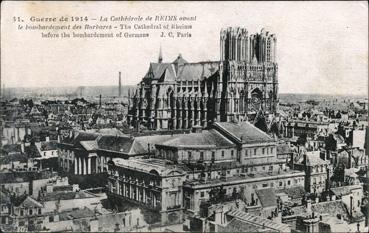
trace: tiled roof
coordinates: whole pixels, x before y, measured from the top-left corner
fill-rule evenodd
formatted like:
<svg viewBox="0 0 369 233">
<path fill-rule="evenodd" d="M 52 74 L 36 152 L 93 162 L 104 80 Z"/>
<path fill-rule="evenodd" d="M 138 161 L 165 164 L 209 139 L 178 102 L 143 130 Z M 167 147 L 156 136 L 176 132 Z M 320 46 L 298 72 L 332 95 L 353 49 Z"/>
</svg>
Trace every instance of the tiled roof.
<svg viewBox="0 0 369 233">
<path fill-rule="evenodd" d="M 19 153 L 15 153 L 13 154 L 2 156 L 0 158 L 0 164 L 8 164 L 12 162 L 15 162 L 26 163 L 28 159 L 26 155 L 24 154 Z"/>
<path fill-rule="evenodd" d="M 258 216 L 257 216 L 247 213 L 237 210 L 232 210 L 226 213 L 228 214 L 226 215 L 236 218 L 241 221 L 251 224 L 257 227 L 257 230 L 261 228 L 274 230 L 278 232 L 290 232 L 290 228 L 288 225 L 274 222 L 268 219 Z"/>
<path fill-rule="evenodd" d="M 63 140 L 64 143 L 72 144 L 76 147 L 80 147 L 81 146 L 80 142 L 83 141 L 89 141 L 94 140 L 100 135 L 93 133 L 88 133 L 80 131 L 74 131 L 74 135 L 73 133 L 72 137 L 68 137 Z"/>
<path fill-rule="evenodd" d="M 42 151 L 57 150 L 57 146 L 56 142 L 50 141 L 48 142 L 41 142 L 40 149 Z"/>
<path fill-rule="evenodd" d="M 307 153 L 306 158 L 307 159 L 306 164 L 309 166 L 324 165 L 329 163 L 329 162 L 322 159 L 318 156 L 314 154 L 311 154 Z"/>
<path fill-rule="evenodd" d="M 157 159 L 130 159 L 114 158 L 113 161 L 114 162 L 116 166 L 124 167 L 137 170 L 138 171 L 142 171 L 146 173 L 150 173 L 154 175 L 158 175 L 163 176 L 169 175 L 173 172 L 177 174 L 179 174 L 183 173 L 183 170 L 178 166 L 168 164 L 167 165 L 165 160 Z"/>
<path fill-rule="evenodd" d="M 70 191 L 72 192 L 66 192 L 62 191 L 64 192 L 56 192 L 48 193 L 40 198 L 43 201 L 55 201 L 60 199 L 61 200 L 81 199 L 86 198 L 92 198 L 96 196 L 91 193 L 89 193 L 82 191 L 76 192 Z"/>
<path fill-rule="evenodd" d="M 6 144 L 7 145 L 3 145 L 1 148 L 1 152 L 5 154 L 13 152 L 21 152 L 21 145 L 19 144 Z"/>
<path fill-rule="evenodd" d="M 42 208 L 43 206 L 42 204 L 32 198 L 33 197 L 28 196 L 21 204 L 21 206 L 25 207 L 26 208 Z"/>
<path fill-rule="evenodd" d="M 311 207 L 313 212 L 321 214 L 328 214 L 331 216 L 337 216 L 337 214 L 340 214 L 344 219 L 348 219 L 348 214 L 342 200 L 337 200 L 335 201 L 330 201 L 317 203 L 312 205 L 312 207 Z"/>
<path fill-rule="evenodd" d="M 166 141 L 171 139 L 172 137 L 173 139 L 173 135 L 152 135 L 148 136 L 141 136 L 135 137 L 135 139 L 129 154 L 133 154 L 131 155 L 138 154 L 144 154 L 149 152 L 148 146 L 149 147 L 150 144 L 150 148 L 151 147 L 158 143 Z"/>
<path fill-rule="evenodd" d="M 164 73 L 167 68 L 171 68 L 171 63 L 150 63 L 149 71 L 147 73 L 144 78 L 149 78 L 151 74 L 153 75 L 152 79 L 159 79 Z"/>
<path fill-rule="evenodd" d="M 202 62 L 200 63 L 190 63 L 184 64 L 178 67 L 177 78 L 181 80 L 182 81 L 193 81 L 202 80 L 206 78 L 208 78 L 215 74 L 219 69 L 219 63 L 217 62 Z"/>
<path fill-rule="evenodd" d="M 106 150 L 115 151 L 127 154 L 130 152 L 134 139 L 133 137 L 122 136 L 118 136 L 104 135 L 99 138 L 97 144 L 99 149 Z"/>
<path fill-rule="evenodd" d="M 121 135 L 100 135 L 92 134 L 93 140 L 87 140 L 79 141 L 79 143 L 84 149 L 88 151 L 97 150 L 105 150 L 112 151 L 129 155 L 135 155 L 144 154 L 149 152 L 148 146 L 153 147 L 156 143 L 164 141 L 173 137 L 172 135 L 154 135 L 146 136 L 130 137 L 123 134 Z"/>
<path fill-rule="evenodd" d="M 59 214 L 59 217 L 60 221 L 63 221 L 67 220 L 85 218 L 94 217 L 95 215 L 94 211 L 85 207 L 86 208 L 80 209 L 76 209 L 64 211 Z"/>
<path fill-rule="evenodd" d="M 186 182 L 188 185 L 200 187 L 204 185 L 209 186 L 209 185 L 214 186 L 226 185 L 238 183 L 243 183 L 247 180 L 252 181 L 256 179 L 259 181 L 263 179 L 269 179 L 273 177 L 276 177 L 273 179 L 277 179 L 276 176 L 280 177 L 285 176 L 290 176 L 288 177 L 292 176 L 290 175 L 303 177 L 305 173 L 300 171 L 292 170 L 288 171 L 281 171 L 270 173 L 262 173 L 248 174 L 244 174 L 236 176 L 232 176 L 226 179 L 227 180 L 215 179 L 211 179 L 206 182 L 206 184 L 203 183 L 198 180 L 194 180 Z"/>
<path fill-rule="evenodd" d="M 266 207 L 270 207 L 277 206 L 275 193 L 274 188 L 268 188 L 266 189 L 260 189 L 256 190 L 256 193 L 261 203 L 264 208 Z"/>
<path fill-rule="evenodd" d="M 184 60 L 181 54 L 177 55 L 179 56 L 171 63 L 182 64 L 188 63 L 185 59 Z"/>
<path fill-rule="evenodd" d="M 351 191 L 355 189 L 362 189 L 362 186 L 358 185 L 352 185 L 348 186 L 343 186 L 339 187 L 331 188 L 331 190 L 334 194 L 338 196 L 342 196 L 351 194 Z"/>
<path fill-rule="evenodd" d="M 292 153 L 292 151 L 288 144 L 284 143 L 282 144 L 277 144 L 277 154 L 287 154 Z"/>
<path fill-rule="evenodd" d="M 293 199 L 302 198 L 304 196 L 305 192 L 305 190 L 303 186 L 295 186 L 297 187 L 293 187 L 284 189 L 277 190 L 277 193 L 279 193 L 283 192 L 287 194 L 287 195 Z"/>
<path fill-rule="evenodd" d="M 350 232 L 351 230 L 347 222 L 345 221 L 343 221 L 334 216 L 335 217 L 329 216 L 323 218 L 322 223 L 328 224 L 330 227 L 330 232 Z"/>
<path fill-rule="evenodd" d="M 148 71 L 144 78 L 152 78 L 157 80 L 164 76 L 167 81 L 168 79 L 173 80 L 175 79 L 183 81 L 195 81 L 210 77 L 216 73 L 219 69 L 219 62 L 211 62 L 189 63 L 181 57 L 179 57 L 172 63 L 151 63 Z M 174 68 L 179 69 L 174 71 Z"/>
<path fill-rule="evenodd" d="M 164 75 L 164 77 L 163 75 L 165 81 L 175 81 L 176 77 L 176 75 L 175 71 L 171 65 L 170 68 L 169 66 L 166 70 L 165 68 Z M 161 89 L 161 91 L 165 90 L 166 89 Z"/>
<path fill-rule="evenodd" d="M 239 141 L 245 144 L 248 144 L 264 142 L 273 142 L 274 140 L 273 138 L 253 125 L 247 122 L 243 122 L 236 124 L 237 123 L 223 122 L 217 122 L 213 125 L 218 129 L 219 129 L 225 133 L 230 135 L 230 136 L 234 137 Z"/>
<path fill-rule="evenodd" d="M 212 130 L 205 130 L 199 133 L 195 133 L 176 135 L 173 136 L 173 139 L 169 139 L 166 141 L 162 143 L 158 143 L 158 145 L 162 145 L 176 147 L 230 147 L 235 146 L 232 142 L 215 130 L 211 129 Z"/>
<path fill-rule="evenodd" d="M 295 206 L 290 209 L 292 210 L 294 215 L 303 216 L 304 216 L 308 215 L 306 207 L 303 205 L 299 205 L 301 206 Z"/>
<path fill-rule="evenodd" d="M 86 149 L 88 151 L 92 151 L 98 149 L 98 145 L 96 140 L 91 140 L 93 141 L 81 141 L 80 143 L 84 149 Z"/>
<path fill-rule="evenodd" d="M 218 226 L 219 232 L 228 232 L 232 233 L 237 232 L 257 232 L 258 228 L 260 228 L 260 226 L 256 226 L 250 223 L 234 218 L 225 226 Z"/>
<path fill-rule="evenodd" d="M 86 131 L 88 132 L 101 134 L 106 135 L 116 135 L 120 136 L 125 135 L 123 132 L 115 128 L 103 128 L 101 129 L 97 129 Z"/>
</svg>

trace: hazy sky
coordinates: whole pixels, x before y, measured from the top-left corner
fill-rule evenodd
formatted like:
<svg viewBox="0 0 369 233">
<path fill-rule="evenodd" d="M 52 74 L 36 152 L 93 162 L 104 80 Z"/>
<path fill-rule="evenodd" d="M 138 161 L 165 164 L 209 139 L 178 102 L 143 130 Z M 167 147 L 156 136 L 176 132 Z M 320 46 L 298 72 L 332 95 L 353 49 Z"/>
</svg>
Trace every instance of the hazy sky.
<svg viewBox="0 0 369 233">
<path fill-rule="evenodd" d="M 277 35 L 277 60 L 279 64 L 279 72 L 280 92 L 285 93 L 360 94 L 367 94 L 368 87 L 368 2 L 361 2 L 288 2 L 284 2 L 77 2 L 2 2 L 1 13 L 1 73 L 2 83 L 9 87 L 69 86 L 90 85 L 116 85 L 118 81 L 118 70 L 123 72 L 123 84 L 137 84 L 147 71 L 150 62 L 156 62 L 161 43 L 165 62 L 172 62 L 180 52 L 186 60 L 193 62 L 208 60 L 219 60 L 219 32 L 222 27 L 235 26 L 246 27 L 250 33 L 259 32 L 263 27 Z M 31 16 L 55 17 L 64 16 L 87 16 L 96 18 L 102 16 L 174 15 L 183 16 L 197 16 L 197 21 L 193 23 L 192 37 L 184 39 L 161 39 L 158 32 L 152 34 L 151 39 L 83 39 L 79 38 L 69 39 L 48 39 L 40 38 L 39 32 L 31 32 L 19 31 L 12 21 L 14 16 L 21 16 L 27 19 Z"/>
</svg>

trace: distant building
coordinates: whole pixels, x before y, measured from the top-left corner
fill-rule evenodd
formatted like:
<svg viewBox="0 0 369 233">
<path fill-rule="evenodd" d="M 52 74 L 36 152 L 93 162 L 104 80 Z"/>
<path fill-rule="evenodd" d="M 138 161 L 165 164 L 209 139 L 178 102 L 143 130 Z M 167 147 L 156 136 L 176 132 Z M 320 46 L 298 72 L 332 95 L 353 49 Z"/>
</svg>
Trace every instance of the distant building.
<svg viewBox="0 0 369 233">
<path fill-rule="evenodd" d="M 42 229 L 44 216 L 43 215 L 42 208 L 43 210 L 43 205 L 39 202 L 29 196 L 27 196 L 19 205 L 15 205 L 14 208 L 14 212 L 13 212 L 15 219 L 14 217 L 15 222 L 13 223 L 18 226 L 17 231 L 24 232 L 35 231 L 39 231 Z"/>
<path fill-rule="evenodd" d="M 1 195 L 0 200 L 1 207 L 0 208 L 0 218 L 1 216 L 0 228 L 5 231 L 13 232 L 16 231 L 16 227 L 14 223 L 15 223 L 14 219 L 12 215 L 12 204 L 11 199 L 9 194 L 3 190 L 1 190 L 0 195 Z"/>
<path fill-rule="evenodd" d="M 298 137 L 302 136 L 313 137 L 318 134 L 323 135 L 328 135 L 329 131 L 329 123 L 327 122 L 315 121 L 293 120 L 291 121 L 287 122 L 286 121 L 284 126 L 285 130 L 284 135 L 286 137 Z"/>
<path fill-rule="evenodd" d="M 29 158 L 26 154 L 15 152 L 17 153 L 13 153 L 6 155 L 0 157 L 0 170 L 3 171 L 11 171 L 9 170 L 18 171 L 22 170 L 24 171 L 37 169 L 35 166 L 34 160 Z"/>
<path fill-rule="evenodd" d="M 58 211 L 64 211 L 62 210 L 72 209 L 76 207 L 82 207 L 80 206 L 86 207 L 92 209 L 100 202 L 100 197 L 92 193 L 85 191 L 80 190 L 76 191 L 70 190 L 72 191 L 66 191 L 61 191 L 47 192 L 41 193 L 39 198 L 43 205 L 43 209 L 45 213 L 54 212 L 56 205 Z"/>
<path fill-rule="evenodd" d="M 294 164 L 294 168 L 305 171 L 305 183 L 304 185 L 306 192 L 317 194 L 319 194 L 327 190 L 329 186 L 329 181 L 332 174 L 332 169 L 329 161 L 321 159 L 319 150 L 312 152 L 305 152 L 303 159 L 300 163 Z"/>
<path fill-rule="evenodd" d="M 58 143 L 58 155 L 59 167 L 64 171 L 70 172 L 77 175 L 86 175 L 107 172 L 108 170 L 108 162 L 114 158 L 122 158 L 127 159 L 131 157 L 153 154 L 155 150 L 155 143 L 166 139 L 172 137 L 171 135 L 153 135 L 132 137 L 121 133 L 118 135 L 114 135 L 104 130 L 100 130 L 95 132 L 72 131 L 69 136 L 66 137 Z"/>
<path fill-rule="evenodd" d="M 24 138 L 27 133 L 29 133 L 29 129 L 27 128 L 26 124 L 21 124 L 14 122 L 5 122 L 4 126 L 2 128 L 2 136 L 3 140 L 2 141 L 2 145 L 11 144 L 19 144 Z"/>
<path fill-rule="evenodd" d="M 279 223 L 270 220 L 259 216 L 257 216 L 237 210 L 230 210 L 226 212 L 220 211 L 215 211 L 214 221 L 209 221 L 209 226 L 208 230 L 211 232 L 281 232 L 279 233 L 286 232 L 291 232 L 291 228 L 287 224 Z"/>
<path fill-rule="evenodd" d="M 56 172 L 45 171 L 40 171 L 36 170 L 34 171 L 29 171 L 4 172 L 0 173 L 0 178 L 1 190 L 5 191 L 15 196 L 29 195 L 33 197 L 33 198 L 37 198 L 41 189 L 45 187 L 50 181 L 57 179 L 57 175 Z"/>
<path fill-rule="evenodd" d="M 128 120 L 131 125 L 137 127 L 141 125 L 150 129 L 187 129 L 196 126 L 206 127 L 208 123 L 214 121 L 223 122 L 253 120 L 259 111 L 272 115 L 276 113 L 278 102 L 278 65 L 276 59 L 276 48 L 277 40 L 275 35 L 263 30 L 257 34 L 249 34 L 245 28 L 227 28 L 220 31 L 220 61 L 215 61 L 192 63 L 187 62 L 180 54 L 172 63 L 164 63 L 160 53 L 158 63 L 150 63 L 148 71 L 138 86 L 130 102 Z"/>
</svg>

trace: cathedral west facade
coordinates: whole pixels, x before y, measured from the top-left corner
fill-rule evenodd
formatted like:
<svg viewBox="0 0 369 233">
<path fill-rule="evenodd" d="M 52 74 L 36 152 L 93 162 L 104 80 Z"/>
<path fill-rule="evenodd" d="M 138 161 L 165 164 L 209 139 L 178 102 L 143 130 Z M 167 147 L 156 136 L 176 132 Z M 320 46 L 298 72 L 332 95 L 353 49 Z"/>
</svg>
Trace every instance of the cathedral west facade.
<svg viewBox="0 0 369 233">
<path fill-rule="evenodd" d="M 140 125 L 150 129 L 188 129 L 196 126 L 207 127 L 209 123 L 216 121 L 220 122 L 241 121 L 253 121 L 257 114 L 272 115 L 276 113 L 278 102 L 278 65 L 276 61 L 276 36 L 264 30 L 256 34 L 249 34 L 246 28 L 223 28 L 220 33 L 220 61 L 212 61 L 192 63 L 188 62 L 180 55 L 171 63 L 165 63 L 160 52 L 158 63 L 151 63 L 147 72 L 130 99 L 128 117 L 129 124 L 136 127 Z"/>
</svg>

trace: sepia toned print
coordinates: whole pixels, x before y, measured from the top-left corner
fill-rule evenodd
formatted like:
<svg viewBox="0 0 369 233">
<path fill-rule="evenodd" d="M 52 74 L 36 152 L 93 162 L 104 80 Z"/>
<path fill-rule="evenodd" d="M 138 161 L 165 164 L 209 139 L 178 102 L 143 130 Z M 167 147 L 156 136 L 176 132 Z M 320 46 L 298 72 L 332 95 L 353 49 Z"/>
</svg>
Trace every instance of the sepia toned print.
<svg viewBox="0 0 369 233">
<path fill-rule="evenodd" d="M 2 232 L 317 232 L 368 232 L 368 137 L 368 3 L 363 1 L 351 2 L 106 2 L 99 1 L 53 2 L 30 1 L 22 2 L 4 1 L 1 8 L 1 151 L 0 155 L 1 215 L 0 228 Z"/>
</svg>

